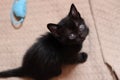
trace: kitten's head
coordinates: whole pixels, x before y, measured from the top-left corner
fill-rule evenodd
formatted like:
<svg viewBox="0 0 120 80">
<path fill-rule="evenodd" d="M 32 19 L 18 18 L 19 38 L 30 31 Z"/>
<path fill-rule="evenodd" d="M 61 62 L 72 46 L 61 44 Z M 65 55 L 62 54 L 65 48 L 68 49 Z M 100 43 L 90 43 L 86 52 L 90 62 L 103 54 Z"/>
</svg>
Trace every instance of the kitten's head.
<svg viewBox="0 0 120 80">
<path fill-rule="evenodd" d="M 47 27 L 53 35 L 54 36 L 58 39 L 61 43 L 69 45 L 76 44 L 81 44 L 85 39 L 89 32 L 89 30 L 87 26 L 86 26 L 84 21 L 82 17 L 80 15 L 80 13 L 79 13 L 74 5 L 75 4 L 72 4 L 70 10 L 69 14 L 57 24 L 49 23 L 47 26 Z"/>
</svg>

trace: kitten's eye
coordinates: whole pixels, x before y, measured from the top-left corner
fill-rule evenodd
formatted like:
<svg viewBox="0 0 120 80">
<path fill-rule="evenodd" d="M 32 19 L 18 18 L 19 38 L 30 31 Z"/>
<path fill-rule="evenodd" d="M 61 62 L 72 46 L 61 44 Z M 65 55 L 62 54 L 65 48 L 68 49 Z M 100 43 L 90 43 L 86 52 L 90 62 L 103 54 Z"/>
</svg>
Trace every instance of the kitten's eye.
<svg viewBox="0 0 120 80">
<path fill-rule="evenodd" d="M 70 38 L 71 40 L 76 38 L 76 35 L 74 34 L 70 34 L 69 36 L 69 40 Z"/>
<path fill-rule="evenodd" d="M 79 30 L 82 31 L 85 29 L 85 25 L 81 24 L 79 27 Z"/>
</svg>

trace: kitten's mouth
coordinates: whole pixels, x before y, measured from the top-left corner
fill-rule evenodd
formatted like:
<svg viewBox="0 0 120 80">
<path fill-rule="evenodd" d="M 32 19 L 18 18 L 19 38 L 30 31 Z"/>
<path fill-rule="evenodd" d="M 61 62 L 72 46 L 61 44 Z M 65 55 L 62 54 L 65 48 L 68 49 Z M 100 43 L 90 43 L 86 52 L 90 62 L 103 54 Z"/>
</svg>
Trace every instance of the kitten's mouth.
<svg viewBox="0 0 120 80">
<path fill-rule="evenodd" d="M 81 38 L 79 39 L 74 40 L 76 41 L 72 41 L 74 45 L 75 44 L 79 44 L 84 43 L 82 42 L 86 39 L 85 38 Z"/>
<path fill-rule="evenodd" d="M 82 37 L 81 40 L 84 41 L 85 39 L 86 38 Z"/>
<path fill-rule="evenodd" d="M 77 42 L 83 42 L 85 39 L 85 37 L 81 37 L 77 39 L 76 38 Z"/>
</svg>

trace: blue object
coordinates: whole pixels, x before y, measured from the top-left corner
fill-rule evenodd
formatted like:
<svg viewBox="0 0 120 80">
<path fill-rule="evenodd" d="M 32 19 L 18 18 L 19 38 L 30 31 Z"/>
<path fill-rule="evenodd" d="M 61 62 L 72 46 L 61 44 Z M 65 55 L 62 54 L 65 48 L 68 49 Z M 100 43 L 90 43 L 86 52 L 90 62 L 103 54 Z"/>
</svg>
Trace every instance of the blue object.
<svg viewBox="0 0 120 80">
<path fill-rule="evenodd" d="M 24 19 L 26 15 L 26 9 L 27 1 L 25 0 L 14 0 L 14 2 L 12 8 L 10 18 L 11 16 L 11 21 L 14 26 L 19 25 L 21 25 L 24 21 Z M 21 18 L 18 20 L 16 20 L 15 17 L 17 18 Z"/>
</svg>

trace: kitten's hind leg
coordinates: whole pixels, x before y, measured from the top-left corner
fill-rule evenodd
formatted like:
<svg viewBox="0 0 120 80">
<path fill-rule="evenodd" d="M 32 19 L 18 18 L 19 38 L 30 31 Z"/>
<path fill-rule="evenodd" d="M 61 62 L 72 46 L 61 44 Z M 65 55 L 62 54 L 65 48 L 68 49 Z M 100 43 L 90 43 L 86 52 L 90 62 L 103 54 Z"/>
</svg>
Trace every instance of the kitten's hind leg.
<svg viewBox="0 0 120 80">
<path fill-rule="evenodd" d="M 62 69 L 61 68 L 57 69 L 54 73 L 54 76 L 58 76 L 62 73 Z"/>
<path fill-rule="evenodd" d="M 51 78 L 59 76 L 62 72 L 61 68 L 58 68 L 60 69 L 56 69 L 55 71 L 49 73 L 42 76 L 40 76 L 34 77 L 36 78 L 32 80 L 51 80 Z"/>
<path fill-rule="evenodd" d="M 37 78 L 32 80 L 50 80 L 45 78 L 46 79 L 38 78 Z"/>
<path fill-rule="evenodd" d="M 87 60 L 88 56 L 87 53 L 83 52 L 82 52 L 78 54 L 77 59 L 78 64 L 79 63 L 83 63 Z"/>
</svg>

